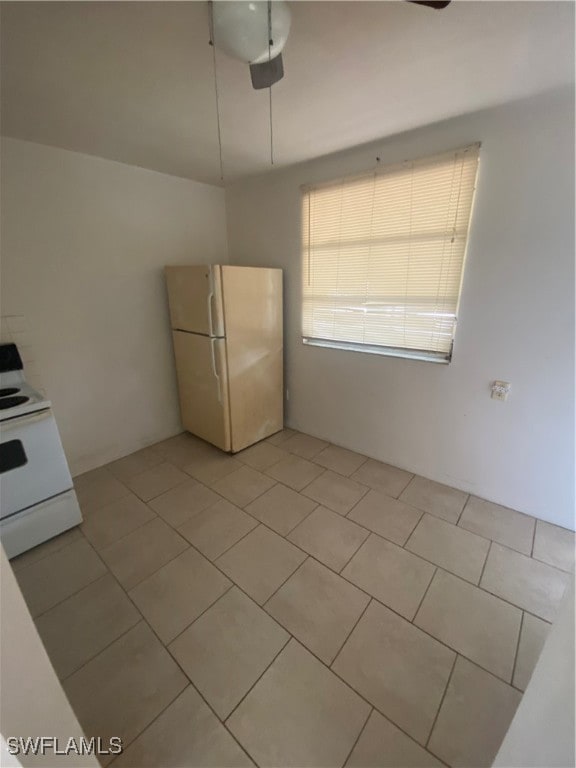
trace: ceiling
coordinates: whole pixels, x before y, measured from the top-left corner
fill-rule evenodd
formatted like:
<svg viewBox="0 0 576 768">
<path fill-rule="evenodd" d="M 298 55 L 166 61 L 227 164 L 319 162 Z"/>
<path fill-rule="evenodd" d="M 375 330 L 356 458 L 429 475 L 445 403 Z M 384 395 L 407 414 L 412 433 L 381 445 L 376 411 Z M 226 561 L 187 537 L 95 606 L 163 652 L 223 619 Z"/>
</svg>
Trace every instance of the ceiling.
<svg viewBox="0 0 576 768">
<path fill-rule="evenodd" d="M 565 85 L 574 80 L 574 6 L 572 2 L 456 0 L 442 12 L 404 2 L 327 2 L 291 2 L 292 28 L 284 54 L 285 78 L 272 89 L 276 166 L 288 165 L 436 121 Z M 2 134 L 78 151 L 201 181 L 220 184 L 212 57 L 208 36 L 206 2 L 1 2 Z M 268 92 L 252 90 L 247 65 L 218 54 L 218 65 L 225 181 L 270 170 Z"/>
</svg>

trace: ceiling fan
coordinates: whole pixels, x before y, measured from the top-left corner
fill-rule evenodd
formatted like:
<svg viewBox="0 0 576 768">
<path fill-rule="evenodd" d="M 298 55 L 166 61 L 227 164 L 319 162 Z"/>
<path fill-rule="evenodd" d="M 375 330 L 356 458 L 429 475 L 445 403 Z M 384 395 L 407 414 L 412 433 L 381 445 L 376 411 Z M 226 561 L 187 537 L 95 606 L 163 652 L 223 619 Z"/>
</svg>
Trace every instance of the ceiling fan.
<svg viewBox="0 0 576 768">
<path fill-rule="evenodd" d="M 269 88 L 284 76 L 282 54 L 290 29 L 291 17 L 289 7 L 284 0 L 210 0 L 210 44 L 231 56 L 249 64 L 253 89 Z M 425 6 L 438 10 L 445 8 L 452 0 L 405 0 L 408 2 Z"/>
</svg>

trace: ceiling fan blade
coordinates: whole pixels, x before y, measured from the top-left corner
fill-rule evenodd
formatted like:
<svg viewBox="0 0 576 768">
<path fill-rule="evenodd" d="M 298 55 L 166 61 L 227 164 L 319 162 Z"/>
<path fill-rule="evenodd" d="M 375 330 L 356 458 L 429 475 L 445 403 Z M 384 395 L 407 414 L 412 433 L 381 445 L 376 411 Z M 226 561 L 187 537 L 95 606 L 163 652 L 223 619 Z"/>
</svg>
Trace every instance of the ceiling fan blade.
<svg viewBox="0 0 576 768">
<path fill-rule="evenodd" d="M 406 0 L 409 2 L 429 7 L 435 9 L 440 10 L 446 7 L 452 0 Z"/>
</svg>

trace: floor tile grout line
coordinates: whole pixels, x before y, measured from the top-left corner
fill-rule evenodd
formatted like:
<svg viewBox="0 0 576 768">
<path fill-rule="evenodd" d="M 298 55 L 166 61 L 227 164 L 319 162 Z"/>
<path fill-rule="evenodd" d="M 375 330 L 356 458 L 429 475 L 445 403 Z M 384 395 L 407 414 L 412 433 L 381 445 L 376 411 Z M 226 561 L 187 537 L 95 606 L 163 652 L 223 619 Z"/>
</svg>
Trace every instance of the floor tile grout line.
<svg viewBox="0 0 576 768">
<path fill-rule="evenodd" d="M 305 497 L 308 500 L 314 502 L 315 506 L 285 534 L 281 533 L 272 527 L 267 523 L 254 515 L 253 512 L 246 508 L 254 502 L 249 502 L 242 510 L 249 515 L 258 523 L 265 526 L 282 538 L 286 539 L 289 543 L 293 543 L 288 538 L 292 531 L 307 519 L 320 505 L 320 504 L 312 499 Z M 253 501 L 256 501 L 279 485 L 295 493 L 300 493 L 290 488 L 277 480 L 276 484 L 269 489 L 261 496 Z"/>
<path fill-rule="evenodd" d="M 34 622 L 42 618 L 52 610 L 60 606 L 68 600 L 79 595 L 83 591 L 109 575 L 107 565 L 103 563 L 107 572 L 103 573 L 80 588 L 73 593 L 65 597 L 47 609 L 38 614 L 33 616 L 30 614 Z"/>
<path fill-rule="evenodd" d="M 556 614 L 553 619 L 546 618 L 541 615 L 535 613 L 524 608 L 523 606 L 516 604 L 510 602 L 499 595 L 489 590 L 482 586 L 484 592 L 521 611 L 527 610 L 527 612 L 539 619 L 553 625 L 556 619 Z M 555 615 L 557 612 L 558 606 L 556 606 L 554 610 Z"/>
<path fill-rule="evenodd" d="M 321 505 L 315 502 L 315 506 L 298 522 L 285 534 L 278 534 L 291 543 L 294 543 L 288 538 L 297 527 L 308 519 L 312 513 L 316 511 Z"/>
<path fill-rule="evenodd" d="M 429 745 L 443 704 L 455 669 L 459 654 L 460 653 L 456 652 L 448 678 L 442 695 L 438 705 L 434 719 L 432 723 L 428 737 L 425 743 L 425 748 L 430 752 Z"/>
<path fill-rule="evenodd" d="M 244 701 L 281 654 L 292 640 L 296 640 L 298 642 L 290 632 L 286 631 L 289 636 L 282 646 L 274 656 L 270 662 L 261 673 L 257 677 L 234 707 L 226 716 L 223 720 L 220 718 L 221 722 L 230 730 L 227 724 L 230 719 L 242 704 Z"/>
<path fill-rule="evenodd" d="M 295 435 L 290 435 L 283 443 L 284 444 L 288 442 L 293 438 L 298 436 L 302 436 L 314 439 L 327 444 L 314 453 L 312 457 L 305 456 L 294 451 L 290 450 L 290 448 L 283 448 L 288 452 L 294 455 L 307 460 L 313 462 L 315 457 L 316 457 L 323 451 L 331 445 L 331 443 L 321 438 L 318 438 L 312 435 L 307 435 L 309 434 L 297 431 Z"/>
<path fill-rule="evenodd" d="M 348 511 L 344 516 L 349 519 L 350 519 L 354 522 L 358 522 L 349 517 L 351 514 L 373 489 L 368 486 L 364 486 L 366 487 L 366 492 L 362 496 Z M 358 481 L 353 481 L 356 482 Z"/>
<path fill-rule="evenodd" d="M 79 505 L 82 515 L 82 522 L 88 522 L 96 516 L 100 514 L 103 509 L 127 500 L 129 498 L 133 498 L 141 503 L 145 503 L 133 492 L 125 486 L 126 493 L 102 504 L 92 507 L 86 502 L 82 503 L 77 495 Z M 77 493 L 75 488 L 73 486 L 73 490 Z"/>
<path fill-rule="evenodd" d="M 293 638 L 290 632 L 286 632 L 288 637 L 276 654 L 258 677 L 230 712 L 223 719 L 218 713 L 199 688 L 194 683 L 174 653 L 168 646 L 164 646 L 166 650 L 177 665 L 188 682 L 194 689 L 217 719 L 220 724 L 223 725 L 234 740 L 248 756 L 252 760 L 256 763 L 256 760 L 252 756 L 231 731 L 226 722 L 232 715 L 260 679 L 268 670 Z M 216 602 L 209 606 L 202 614 L 203 614 L 215 605 L 225 595 L 221 595 Z M 199 615 L 178 637 L 191 627 L 200 617 Z M 237 585 L 232 584 L 225 594 Z M 170 645 L 175 642 L 177 638 L 170 641 Z M 248 598 L 257 605 L 259 604 L 251 598 Z"/>
<path fill-rule="evenodd" d="M 91 656 L 83 661 L 76 669 L 62 677 L 57 676 L 62 686 L 75 675 L 87 666 L 91 662 L 130 632 L 140 624 L 146 624 L 144 617 L 139 613 L 137 620 L 129 627 L 121 632 L 118 636 L 113 639 Z"/>
<path fill-rule="evenodd" d="M 330 664 L 326 665 L 328 668 L 336 674 L 333 667 L 345 646 L 358 625 L 366 613 L 374 598 L 370 597 L 367 602 L 366 605 L 349 631 Z"/>
<path fill-rule="evenodd" d="M 406 548 L 409 540 L 415 532 L 419 525 L 421 524 L 425 517 L 431 518 L 433 520 L 449 526 L 451 530 L 454 529 L 459 534 L 463 534 L 485 542 L 492 542 L 492 540 L 482 535 L 458 525 L 455 523 L 431 512 L 417 508 L 413 508 L 422 513 L 415 527 L 408 538 L 403 547 Z"/>
<path fill-rule="evenodd" d="M 574 576 L 575 571 L 562 568 L 561 567 L 532 556 L 530 559 L 537 563 L 548 566 L 562 573 Z M 521 552 L 517 554 L 522 554 Z"/>
<path fill-rule="evenodd" d="M 177 526 L 168 521 L 165 517 L 148 504 L 150 507 L 165 523 L 176 531 L 181 527 L 192 520 L 195 517 L 205 511 L 214 507 L 214 506 L 222 501 L 230 502 L 224 497 L 205 484 L 190 477 L 189 480 L 193 481 L 197 485 L 202 487 L 203 489 L 212 493 L 218 497 L 215 501 L 211 502 L 205 507 L 195 512 L 181 524 Z M 151 501 L 155 501 L 161 497 L 157 497 Z M 171 492 L 167 491 L 166 494 Z"/>
<path fill-rule="evenodd" d="M 533 530 L 530 557 L 534 558 L 535 539 L 537 527 L 538 524 L 536 518 L 535 520 Z"/>
<path fill-rule="evenodd" d="M 348 518 L 337 513 L 321 504 L 317 504 L 314 510 L 312 510 L 306 518 L 301 521 L 291 530 L 289 534 L 283 537 L 290 543 L 292 543 L 302 549 L 299 545 L 295 544 L 292 540 L 288 538 L 296 529 L 305 522 L 307 518 L 321 507 L 323 508 L 332 514 L 337 515 L 341 519 L 346 520 L 353 525 L 363 530 L 368 534 L 360 546 L 361 546 L 371 533 L 375 533 L 361 524 L 353 520 L 348 520 Z M 331 568 L 334 572 L 339 573 L 336 571 L 330 566 L 326 566 Z"/>
<path fill-rule="evenodd" d="M 87 587 L 104 577 L 107 573 L 103 573 L 94 578 L 90 581 L 66 596 L 40 613 L 33 615 L 26 601 L 26 598 L 19 584 L 18 585 L 23 595 L 29 612 L 34 622 L 55 608 L 59 606 L 67 600 L 77 595 Z M 107 565 L 99 558 L 107 572 L 109 572 Z M 89 545 L 92 546 L 90 542 L 86 540 Z M 58 550 L 55 554 L 63 550 Z M 72 543 L 78 543 L 77 541 Z M 97 551 L 95 555 L 98 555 Z"/>
<path fill-rule="evenodd" d="M 371 701 L 362 693 L 354 687 L 349 681 L 336 671 L 333 667 L 342 649 L 339 652 L 330 666 L 328 666 L 312 651 L 308 648 L 296 637 L 292 636 L 294 640 L 313 656 L 317 660 L 321 663 L 331 672 L 335 675 L 335 677 L 367 704 L 410 739 L 421 747 L 426 749 L 426 747 L 394 720 Z M 452 649 L 450 649 L 457 657 L 458 653 Z"/>
<path fill-rule="evenodd" d="M 323 475 L 326 469 L 318 465 L 314 465 L 322 471 L 313 478 L 305 483 L 302 487 L 298 488 L 288 485 L 288 483 L 279 479 L 273 475 L 270 474 L 266 471 L 264 474 L 271 479 L 288 487 L 292 490 L 297 493 L 302 494 L 305 489 L 309 487 L 313 482 Z M 309 461 L 300 457 L 295 454 L 290 454 L 305 461 Z M 269 469 L 274 469 L 275 465 Z M 280 460 L 282 461 L 286 459 Z"/>
<path fill-rule="evenodd" d="M 214 709 L 198 688 L 194 684 L 180 664 L 177 659 L 173 657 L 176 662 L 191 685 L 218 720 L 218 721 L 226 730 L 251 761 L 258 765 L 256 759 L 246 749 L 227 725 L 226 721 L 240 704 L 241 702 L 248 694 L 284 649 L 293 637 L 288 631 L 288 638 L 269 664 L 251 687 L 242 698 L 242 699 L 224 720 L 219 715 Z M 173 656 L 170 650 L 167 648 L 165 649 Z M 236 585 L 233 584 L 231 588 Z"/>
<path fill-rule="evenodd" d="M 127 486 L 127 482 L 140 475 L 154 468 L 162 463 L 166 463 L 168 459 L 164 458 L 158 451 L 159 457 L 159 461 L 135 473 L 131 473 L 126 477 L 120 477 L 111 467 L 108 471 L 120 482 Z M 150 446 L 147 448 L 140 449 L 119 459 L 115 460 L 104 466 L 109 467 L 118 462 L 128 459 L 140 451 L 150 450 L 152 447 Z"/>
<path fill-rule="evenodd" d="M 373 706 L 369 710 L 366 718 L 358 734 L 346 756 L 342 763 L 342 766 L 346 767 L 349 760 L 361 737 L 364 732 L 373 712 L 375 711 Z"/>
<path fill-rule="evenodd" d="M 82 528 L 85 522 L 79 524 L 79 527 L 87 541 L 89 541 L 98 555 L 100 556 L 100 552 L 123 540 L 152 521 L 153 521 L 154 517 L 143 522 L 139 522 L 135 527 L 128 532 L 119 536 L 119 537 L 112 542 L 101 548 L 99 548 L 85 532 Z M 157 519 L 160 516 L 144 502 L 139 499 L 139 501 L 147 506 Z"/>
<path fill-rule="evenodd" d="M 223 593 L 222 593 L 212 602 L 205 608 L 188 624 L 172 638 L 166 642 L 159 638 L 163 645 L 172 655 L 172 651 L 170 651 L 170 646 L 174 643 L 198 621 L 212 608 L 232 590 L 238 586 L 232 581 Z"/>
<path fill-rule="evenodd" d="M 243 505 L 236 502 L 225 496 L 214 488 L 210 487 L 208 488 L 218 494 L 227 501 L 243 511 L 247 511 L 245 508 L 259 499 L 274 488 L 280 482 L 274 478 L 264 475 L 268 479 L 273 480 L 273 484 L 260 493 L 255 497 Z"/>
<path fill-rule="evenodd" d="M 147 499 L 142 498 L 138 493 L 127 486 L 136 497 L 145 504 L 149 504 L 149 502 L 153 501 L 163 494 L 168 492 L 188 481 L 189 477 L 186 477 L 168 488 L 163 490 L 162 491 Z M 170 462 L 166 461 L 162 462 L 181 472 L 183 471 Z M 144 474 L 148 471 L 146 470 L 141 474 Z"/>
<path fill-rule="evenodd" d="M 480 574 L 477 581 L 476 585 L 479 589 L 483 589 L 485 591 L 480 585 L 482 581 L 489 557 L 492 546 L 492 541 L 490 541 L 485 555 Z"/>
<path fill-rule="evenodd" d="M 115 643 L 132 629 L 142 622 L 149 628 L 164 650 L 169 653 L 167 646 L 136 604 L 128 592 L 108 567 L 104 562 L 104 565 L 110 576 L 111 576 L 130 602 L 133 607 L 141 618 L 136 623 L 92 657 L 92 658 L 85 662 L 74 672 L 68 675 L 66 679 L 73 676 L 89 663 L 95 659 L 105 650 Z M 90 542 L 88 541 L 89 546 L 98 554 Z M 78 594 L 79 590 L 74 594 Z M 213 603 L 208 607 L 212 607 Z M 103 576 L 108 575 L 103 573 Z M 232 584 L 229 588 L 231 590 Z"/>
<path fill-rule="evenodd" d="M 260 441 L 233 455 L 234 459 L 235 458 L 245 466 L 249 467 L 264 474 L 265 474 L 268 469 L 270 469 L 278 463 L 284 459 L 282 457 L 274 461 L 266 467 L 262 468 L 259 468 L 250 464 L 246 462 L 241 458 L 241 454 L 245 451 L 249 450 L 254 447 L 259 446 L 264 446 L 268 440 L 264 439 L 265 440 Z M 274 448 L 278 450 L 282 450 L 279 446 L 275 446 L 274 444 L 269 444 Z"/>
<path fill-rule="evenodd" d="M 348 474 L 346 474 L 330 466 L 325 465 L 320 463 L 316 460 L 319 457 L 315 457 L 312 462 L 326 470 L 337 474 L 341 477 L 347 479 L 352 480 L 352 475 L 357 471 L 369 460 L 366 458 L 356 467 Z M 353 480 L 354 483 L 359 481 Z M 338 447 L 337 445 L 332 447 Z M 341 449 L 344 450 L 349 450 L 347 449 Z"/>
<path fill-rule="evenodd" d="M 310 485 L 320 479 L 324 475 L 320 475 L 300 492 L 303 495 L 307 498 L 329 509 L 344 518 L 348 518 L 349 515 L 369 492 L 370 488 L 366 486 L 363 486 L 364 491 L 359 499 L 353 503 L 349 510 L 343 513 L 330 507 L 328 503 L 319 501 L 315 498 L 307 495 L 305 492 Z M 350 478 L 343 477 L 345 480 Z M 362 484 L 356 483 L 360 486 Z M 331 471 L 330 469 L 325 471 Z"/>
<path fill-rule="evenodd" d="M 422 513 L 413 528 L 406 539 L 402 545 L 399 544 L 397 545 L 409 552 L 411 552 L 407 547 L 407 546 L 416 530 L 420 525 L 425 515 L 430 514 L 426 512 L 422 512 Z M 412 552 L 412 555 L 417 553 Z M 422 557 L 421 554 L 417 556 Z M 421 559 L 426 559 L 425 557 Z"/>
<path fill-rule="evenodd" d="M 288 543 L 302 551 L 306 556 L 313 557 L 338 575 L 338 572 L 332 568 L 316 558 L 310 553 L 294 542 L 288 537 L 311 516 L 318 508 L 322 506 L 321 504 L 317 504 L 315 508 L 304 518 L 295 525 L 287 535 L 281 534 L 274 530 L 269 524 L 254 517 L 247 509 L 242 510 L 251 516 L 260 524 L 276 535 L 284 539 Z M 368 535 L 374 533 L 357 522 L 350 520 L 351 523 L 366 531 Z M 338 515 L 338 513 L 328 510 L 334 514 Z M 338 516 L 345 519 L 342 515 Z M 369 537 L 367 536 L 364 541 Z"/>
<path fill-rule="evenodd" d="M 554 620 L 544 618 L 520 605 L 511 602 L 505 598 L 492 592 L 479 584 L 474 583 L 465 579 L 461 576 L 452 572 L 441 566 L 435 564 L 430 561 L 425 561 L 436 566 L 438 570 L 442 571 L 457 579 L 465 584 L 474 587 L 482 592 L 495 598 L 509 606 L 518 610 L 526 612 L 550 624 L 554 624 Z"/>
<path fill-rule="evenodd" d="M 255 518 L 251 518 L 257 523 L 254 526 L 224 550 L 212 559 L 200 550 L 198 546 L 193 544 L 190 540 L 184 537 L 188 544 L 193 547 L 204 557 L 212 564 L 214 564 L 216 560 L 223 556 L 234 547 L 242 541 L 254 531 L 258 528 L 259 521 L 255 520 Z"/>
<path fill-rule="evenodd" d="M 135 602 L 130 593 L 120 582 L 113 572 L 108 567 L 104 562 L 105 566 L 112 577 L 124 593 L 134 608 L 139 613 L 143 620 L 163 647 L 167 649 L 165 643 L 143 613 Z M 90 546 L 92 546 L 90 542 L 88 542 Z M 97 551 L 92 547 L 95 552 Z"/>
<path fill-rule="evenodd" d="M 204 477 L 201 478 L 192 474 L 194 462 L 190 462 L 180 469 L 190 478 L 214 491 L 213 485 L 225 479 L 240 468 L 232 468 L 221 476 L 219 476 L 214 479 L 207 479 Z M 231 454 L 224 454 L 225 457 L 234 458 Z M 242 464 L 242 467 L 247 466 Z M 198 470 L 194 466 L 194 469 Z"/>
<path fill-rule="evenodd" d="M 77 542 L 80 539 L 76 538 L 71 541 L 64 544 L 56 550 L 47 553 L 29 563 L 24 563 L 21 567 L 14 568 L 13 561 L 17 559 L 20 556 L 26 554 L 26 552 L 24 552 L 12 559 L 10 562 L 13 572 L 16 578 L 18 573 L 22 573 L 30 567 L 39 563 L 45 559 L 60 552 Z M 57 535 L 64 535 L 68 533 L 72 530 L 78 530 L 79 534 L 83 535 L 78 525 L 65 531 Z M 50 541 L 58 537 L 53 537 Z M 43 546 L 41 544 L 36 546 Z"/>
<path fill-rule="evenodd" d="M 368 531 L 368 535 L 361 541 L 356 549 L 343 566 L 336 572 L 338 575 L 342 575 L 342 573 L 345 569 L 368 541 L 372 535 L 373 535 L 371 531 Z M 355 521 L 349 521 L 353 523 Z"/>
<path fill-rule="evenodd" d="M 563 569 L 549 563 L 544 562 L 506 544 L 501 542 L 494 539 L 488 539 L 492 544 L 500 547 L 515 554 L 525 558 L 528 560 L 540 563 L 552 569 L 561 573 L 567 573 L 573 575 L 573 571 L 567 571 Z"/>
<path fill-rule="evenodd" d="M 184 686 L 154 717 L 151 721 L 134 736 L 130 740 L 125 746 L 123 738 L 122 743 L 122 751 L 120 755 L 116 756 L 112 762 L 107 764 L 107 768 L 117 762 L 118 758 L 125 752 L 127 748 L 134 744 L 138 738 L 160 718 L 176 701 L 187 689 L 191 684 L 188 678 L 185 675 L 185 682 Z"/>
<path fill-rule="evenodd" d="M 115 580 L 137 612 L 139 613 L 145 623 L 152 632 L 164 649 L 169 653 L 168 644 L 160 636 L 157 631 L 138 606 L 130 594 L 111 571 L 108 571 Z M 234 582 L 229 579 L 231 585 L 221 594 L 216 597 L 201 613 L 181 631 L 184 631 L 190 627 L 194 622 L 198 618 L 209 609 L 234 586 Z M 169 562 L 171 562 L 176 559 L 179 555 L 178 555 Z M 193 549 L 192 545 L 187 549 Z M 169 641 L 169 643 L 173 642 L 173 639 Z M 198 553 L 198 549 L 194 551 Z"/>
<path fill-rule="evenodd" d="M 400 500 L 400 497 L 409 487 L 416 479 L 419 475 L 413 474 L 413 476 L 403 490 L 398 496 L 398 500 Z M 408 502 L 403 502 L 406 503 Z"/>
<path fill-rule="evenodd" d="M 142 578 L 132 586 L 126 587 L 120 580 L 106 561 L 102 558 L 104 563 L 110 572 L 115 578 L 127 594 L 148 579 L 155 575 L 160 570 L 171 563 L 186 552 L 191 546 L 190 542 L 175 529 L 174 529 L 166 523 L 174 532 L 178 533 L 186 544 L 186 547 L 170 558 L 159 565 L 152 571 Z"/>
<path fill-rule="evenodd" d="M 511 678 L 510 684 L 513 685 L 517 666 L 522 636 L 524 625 L 525 615 L 524 611 L 522 611 L 515 652 L 514 660 L 512 669 Z"/>
<path fill-rule="evenodd" d="M 158 520 L 159 520 L 168 528 L 175 533 L 185 542 L 188 548 L 189 543 L 185 537 L 176 529 L 164 520 L 161 516 L 156 514 L 155 518 L 147 521 L 141 525 L 138 526 L 128 533 L 124 535 L 101 550 L 94 548 L 97 553 L 111 572 L 112 570 L 103 556 L 102 553 L 112 547 L 128 538 L 133 534 L 139 531 L 146 526 Z M 158 567 L 158 570 L 180 554 L 186 550 L 181 550 L 178 554 Z M 128 589 L 132 589 L 148 577 L 146 576 Z"/>
<path fill-rule="evenodd" d="M 311 555 L 307 555 L 290 574 L 289 576 L 285 578 L 282 582 L 270 595 L 262 604 L 258 603 L 254 598 L 250 598 L 257 603 L 258 606 L 264 610 L 264 605 L 270 601 L 279 591 L 287 582 L 287 581 L 293 577 L 296 573 L 304 564 L 308 559 Z M 265 611 L 270 617 L 277 621 L 269 612 L 270 611 Z"/>
<path fill-rule="evenodd" d="M 491 541 L 489 546 L 488 549 L 484 563 L 481 571 L 479 580 L 478 581 L 478 586 L 480 589 L 484 589 L 484 591 L 488 591 L 483 587 L 479 585 L 481 585 L 486 568 L 490 555 L 492 548 L 492 544 L 493 542 Z"/>
<path fill-rule="evenodd" d="M 421 608 L 430 589 L 436 575 L 440 567 L 436 566 L 433 572 L 429 582 L 420 601 L 416 610 L 410 622 L 415 626 L 419 626 L 415 623 L 419 612 Z"/>
<path fill-rule="evenodd" d="M 462 508 L 458 516 L 458 518 L 455 524 L 458 528 L 462 526 L 459 526 L 460 521 L 472 497 L 472 495 L 471 494 L 467 494 L 467 496 Z"/>
</svg>

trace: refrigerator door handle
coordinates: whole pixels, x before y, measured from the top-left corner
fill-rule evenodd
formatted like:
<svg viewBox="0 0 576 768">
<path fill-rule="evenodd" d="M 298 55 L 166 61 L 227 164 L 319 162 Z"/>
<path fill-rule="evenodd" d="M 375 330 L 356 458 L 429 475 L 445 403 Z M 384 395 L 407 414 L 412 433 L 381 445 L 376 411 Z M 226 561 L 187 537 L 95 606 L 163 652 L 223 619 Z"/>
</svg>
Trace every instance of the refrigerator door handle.
<svg viewBox="0 0 576 768">
<path fill-rule="evenodd" d="M 208 295 L 207 301 L 208 313 L 209 335 L 211 338 L 214 334 L 213 327 L 212 306 L 214 294 L 212 290 Z"/>
<path fill-rule="evenodd" d="M 221 383 L 220 377 L 217 371 L 215 351 L 214 345 L 217 340 L 215 338 L 211 338 L 210 341 L 211 349 L 211 353 L 212 367 L 214 375 L 217 380 L 218 388 L 218 402 L 222 403 Z"/>
</svg>

